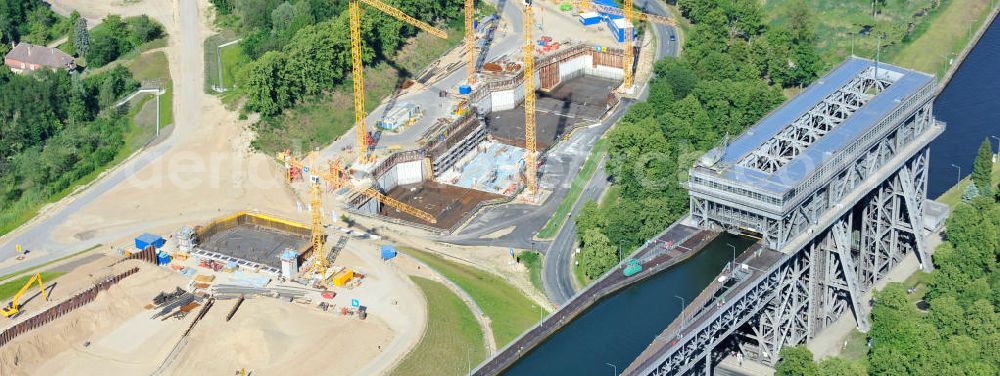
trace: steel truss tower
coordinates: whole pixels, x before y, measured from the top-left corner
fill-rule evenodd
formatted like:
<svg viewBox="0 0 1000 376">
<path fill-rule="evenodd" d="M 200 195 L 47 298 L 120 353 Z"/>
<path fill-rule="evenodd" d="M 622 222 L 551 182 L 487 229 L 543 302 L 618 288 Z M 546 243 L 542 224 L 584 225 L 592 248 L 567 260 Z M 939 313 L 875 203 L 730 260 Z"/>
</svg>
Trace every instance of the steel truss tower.
<svg viewBox="0 0 1000 376">
<path fill-rule="evenodd" d="M 729 352 L 716 348 L 737 349 L 751 359 L 773 365 L 781 348 L 807 342 L 846 313 L 852 314 L 860 331 L 869 330 L 869 303 L 863 296 L 909 254 L 915 254 L 925 270 L 931 269 L 930 252 L 925 243 L 924 210 L 928 177 L 929 143 L 944 130 L 944 124 L 933 119 L 932 104 L 936 84 L 932 76 L 853 57 L 733 142 L 710 152 L 691 170 L 690 191 L 692 220 L 702 227 L 760 235 L 760 250 L 741 255 L 742 276 L 729 271 L 729 283 L 723 291 L 705 291 L 716 296 L 703 305 L 685 309 L 685 325 L 672 324 L 623 374 L 666 375 L 711 373 L 712 366 Z"/>
</svg>

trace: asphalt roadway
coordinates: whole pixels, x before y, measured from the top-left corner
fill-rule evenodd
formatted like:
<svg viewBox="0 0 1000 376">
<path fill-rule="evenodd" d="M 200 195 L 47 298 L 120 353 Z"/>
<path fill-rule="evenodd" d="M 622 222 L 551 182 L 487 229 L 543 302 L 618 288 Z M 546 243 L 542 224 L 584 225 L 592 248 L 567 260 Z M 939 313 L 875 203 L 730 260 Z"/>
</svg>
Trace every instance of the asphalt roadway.
<svg viewBox="0 0 1000 376">
<path fill-rule="evenodd" d="M 76 196 L 68 200 L 64 207 L 55 209 L 36 218 L 0 239 L 0 260 L 8 260 L 17 256 L 15 245 L 20 244 L 26 251 L 44 253 L 44 256 L 0 268 L 0 276 L 47 262 L 74 252 L 83 250 L 95 245 L 121 238 L 124 234 L 141 232 L 149 223 L 137 223 L 119 233 L 85 239 L 72 243 L 59 243 L 53 240 L 52 231 L 67 220 L 72 215 L 88 205 L 114 187 L 119 185 L 175 147 L 184 143 L 200 123 L 199 100 L 203 84 L 202 68 L 194 69 L 179 69 L 181 75 L 174 80 L 175 90 L 175 123 L 183 126 L 173 128 L 172 133 L 162 141 L 151 146 L 110 171 Z M 179 60 L 183 66 L 200 68 L 203 64 L 200 34 L 200 17 L 197 2 L 193 0 L 179 1 L 176 20 L 180 34 L 181 46 Z"/>
<path fill-rule="evenodd" d="M 446 242 L 464 245 L 484 245 L 538 250 L 544 253 L 542 277 L 546 294 L 553 303 L 561 305 L 575 295 L 574 277 L 571 271 L 572 252 L 576 247 L 575 223 L 572 219 L 587 201 L 598 200 L 610 184 L 602 162 L 573 207 L 569 218 L 552 241 L 537 241 L 534 237 L 550 218 L 569 191 L 572 181 L 582 166 L 597 140 L 621 118 L 634 101 L 626 99 L 598 125 L 576 131 L 569 142 L 561 143 L 549 153 L 548 159 L 558 159 L 560 163 L 546 163 L 542 172 L 541 188 L 553 190 L 550 196 L 541 206 L 514 204 L 484 210 L 457 235 L 438 239 Z M 675 27 L 653 24 L 657 43 L 657 59 L 678 54 L 678 41 L 670 41 L 670 36 L 676 35 Z M 669 12 L 660 0 L 644 0 L 636 3 L 636 7 L 648 13 L 666 16 Z M 506 235 L 491 238 L 486 236 L 512 227 L 517 226 Z M 641 88 L 639 99 L 645 99 L 648 95 L 648 84 Z"/>
</svg>

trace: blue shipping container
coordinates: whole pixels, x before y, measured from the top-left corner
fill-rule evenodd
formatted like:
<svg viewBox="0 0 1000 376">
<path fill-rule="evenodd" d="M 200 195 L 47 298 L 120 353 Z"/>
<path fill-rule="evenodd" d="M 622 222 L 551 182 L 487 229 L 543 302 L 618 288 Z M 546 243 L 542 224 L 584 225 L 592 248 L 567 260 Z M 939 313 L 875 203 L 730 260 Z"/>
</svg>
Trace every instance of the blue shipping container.
<svg viewBox="0 0 1000 376">
<path fill-rule="evenodd" d="M 591 12 L 586 12 L 588 13 L 583 13 L 579 14 L 578 20 L 582 25 L 587 26 L 597 24 L 602 20 L 599 14 Z"/>
<path fill-rule="evenodd" d="M 469 85 L 460 85 L 459 88 L 459 94 L 470 94 L 471 92 L 471 86 Z"/>
<path fill-rule="evenodd" d="M 170 263 L 171 259 L 170 255 L 167 253 L 162 251 L 157 254 L 158 262 L 159 265 L 165 265 Z"/>
<path fill-rule="evenodd" d="M 383 260 L 388 260 L 393 258 L 396 257 L 397 253 L 393 246 L 389 245 L 383 245 L 381 248 L 381 256 Z"/>
<path fill-rule="evenodd" d="M 139 236 L 135 238 L 135 247 L 140 250 L 144 249 L 151 245 L 157 248 L 161 248 L 165 243 L 165 239 L 161 236 L 148 233 L 144 233 Z"/>
</svg>

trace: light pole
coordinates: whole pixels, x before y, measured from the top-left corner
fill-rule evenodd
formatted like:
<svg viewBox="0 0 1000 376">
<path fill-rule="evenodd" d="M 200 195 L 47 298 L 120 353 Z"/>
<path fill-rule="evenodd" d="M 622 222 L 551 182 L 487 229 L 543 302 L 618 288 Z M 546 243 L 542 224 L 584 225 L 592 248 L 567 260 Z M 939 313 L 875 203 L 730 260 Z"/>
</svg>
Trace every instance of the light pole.
<svg viewBox="0 0 1000 376">
<path fill-rule="evenodd" d="M 961 177 L 961 167 L 954 164 L 951 164 L 951 166 L 956 168 L 958 171 L 957 180 L 956 178 L 956 183 L 957 185 L 959 181 L 960 183 Z"/>
<path fill-rule="evenodd" d="M 618 253 L 619 263 L 620 265 L 622 261 L 623 245 L 624 240 L 620 240 L 619 242 Z"/>
<path fill-rule="evenodd" d="M 613 367 L 614 373 L 613 375 L 616 376 L 618 375 L 617 366 L 614 364 L 608 363 L 604 363 L 607 365 L 611 367 Z"/>
<path fill-rule="evenodd" d="M 682 321 L 682 328 L 686 327 L 686 319 L 684 316 L 684 310 L 686 307 L 686 303 L 684 298 L 677 295 L 674 296 L 679 299 L 681 299 L 680 300 L 682 304 L 680 313 Z"/>
</svg>

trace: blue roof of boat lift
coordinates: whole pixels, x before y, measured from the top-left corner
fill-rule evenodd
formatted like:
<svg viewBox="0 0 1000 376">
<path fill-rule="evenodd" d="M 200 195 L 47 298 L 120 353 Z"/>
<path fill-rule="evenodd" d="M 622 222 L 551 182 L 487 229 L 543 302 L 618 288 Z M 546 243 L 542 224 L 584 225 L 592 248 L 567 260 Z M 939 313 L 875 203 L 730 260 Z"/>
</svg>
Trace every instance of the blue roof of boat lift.
<svg viewBox="0 0 1000 376">
<path fill-rule="evenodd" d="M 727 167 L 723 175 L 729 180 L 778 193 L 782 193 L 796 186 L 840 150 L 860 136 L 899 106 L 901 100 L 917 93 L 924 85 L 934 81 L 934 76 L 879 62 L 879 68 L 903 75 L 885 90 L 874 97 L 834 129 L 810 145 L 799 155 L 772 174 L 736 164 L 745 156 L 775 135 L 855 77 L 874 64 L 871 60 L 855 57 L 851 57 L 825 76 L 820 78 L 801 93 L 768 115 L 729 144 L 719 163 Z"/>
</svg>

